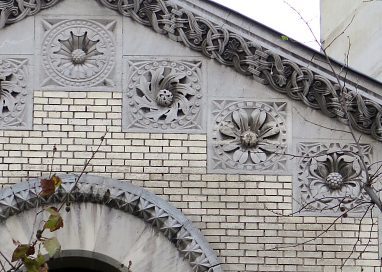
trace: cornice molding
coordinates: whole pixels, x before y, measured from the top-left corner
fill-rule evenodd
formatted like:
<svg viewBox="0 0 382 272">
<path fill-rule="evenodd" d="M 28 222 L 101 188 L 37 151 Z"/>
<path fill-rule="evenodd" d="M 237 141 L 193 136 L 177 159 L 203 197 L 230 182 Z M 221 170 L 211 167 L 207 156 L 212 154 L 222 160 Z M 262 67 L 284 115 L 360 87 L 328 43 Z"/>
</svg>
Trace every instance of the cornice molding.
<svg viewBox="0 0 382 272">
<path fill-rule="evenodd" d="M 325 66 L 310 68 L 311 63 L 301 63 L 275 52 L 271 46 L 267 47 L 236 32 L 227 27 L 219 25 L 200 15 L 169 0 L 97 0 L 104 6 L 131 18 L 141 24 L 151 28 L 156 32 L 167 36 L 171 39 L 201 53 L 207 57 L 215 60 L 224 65 L 233 67 L 236 71 L 261 83 L 269 86 L 274 90 L 284 94 L 294 100 L 299 100 L 307 106 L 321 111 L 326 115 L 345 123 L 349 119 L 352 127 L 363 133 L 369 134 L 378 141 L 382 141 L 382 100 L 380 95 L 360 86 L 354 80 L 350 83 L 346 80 L 347 86 L 344 90 L 345 95 L 339 96 L 340 88 L 328 69 L 321 74 L 320 70 Z M 35 0 L 33 4 L 23 1 L 8 0 L 0 4 L 0 28 L 18 21 L 43 9 L 54 5 L 62 0 Z M 344 106 L 348 109 L 343 111 Z"/>
<path fill-rule="evenodd" d="M 88 202 L 105 205 L 112 208 L 134 215 L 143 220 L 157 231 L 163 234 L 176 248 L 184 259 L 189 262 L 194 272 L 223 272 L 215 254 L 208 244 L 201 232 L 177 209 L 164 200 L 140 187 L 135 186 L 126 181 L 121 181 L 103 177 L 87 175 L 83 175 L 76 185 L 77 175 L 59 175 L 62 180 L 62 184 L 55 194 L 46 199 L 38 195 L 41 190 L 40 183 L 40 179 L 32 179 L 28 181 L 19 183 L 11 187 L 0 190 L 0 222 L 3 222 L 10 217 L 31 209 L 55 203 L 61 203 L 69 197 L 70 201 L 76 203 L 83 203 Z"/>
</svg>

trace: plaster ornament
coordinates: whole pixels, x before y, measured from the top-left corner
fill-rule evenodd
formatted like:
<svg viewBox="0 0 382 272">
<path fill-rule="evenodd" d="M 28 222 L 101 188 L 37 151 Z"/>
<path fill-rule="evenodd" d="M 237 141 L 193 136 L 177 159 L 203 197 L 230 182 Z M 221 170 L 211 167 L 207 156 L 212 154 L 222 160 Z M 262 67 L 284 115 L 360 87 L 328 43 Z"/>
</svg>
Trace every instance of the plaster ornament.
<svg viewBox="0 0 382 272">
<path fill-rule="evenodd" d="M 28 103 L 30 99 L 30 95 L 27 87 L 28 73 L 27 66 L 28 60 L 15 58 L 13 59 L 8 59 L 0 60 L 0 128 L 15 129 L 20 128 L 26 128 L 30 126 L 28 123 L 28 115 L 27 111 L 28 107 Z"/>
<path fill-rule="evenodd" d="M 71 203 L 95 203 L 105 205 L 111 208 L 120 210 L 140 218 L 155 230 L 159 235 L 163 234 L 176 248 L 181 256 L 191 264 L 192 271 L 205 272 L 223 272 L 216 256 L 198 229 L 178 210 L 167 202 L 142 188 L 135 186 L 129 182 L 114 180 L 107 178 L 83 174 L 80 179 L 75 175 L 60 175 L 62 183 L 59 189 L 52 195 L 48 198 L 44 198 L 41 194 L 40 179 L 31 179 L 25 182 L 19 183 L 16 186 L 0 190 L 0 223 L 4 223 L 10 217 L 31 209 L 45 205 L 61 203 L 69 198 Z"/>
<path fill-rule="evenodd" d="M 341 107 L 338 89 L 338 84 L 322 72 L 313 71 L 309 68 L 310 62 L 303 65 L 291 60 L 292 53 L 289 57 L 282 56 L 274 52 L 267 46 L 259 45 L 256 41 L 246 39 L 247 35 L 236 33 L 225 27 L 214 23 L 202 16 L 175 4 L 169 0 L 98 0 L 102 5 L 134 20 L 143 25 L 150 27 L 158 33 L 169 36 L 172 40 L 179 42 L 192 49 L 201 52 L 206 56 L 215 60 L 222 64 L 233 67 L 237 72 L 251 77 L 262 84 L 266 84 L 275 90 L 303 103 L 308 106 L 322 111 L 327 116 L 346 122 L 343 116 L 348 116 L 352 126 L 363 133 L 369 134 L 378 141 L 382 141 L 382 105 L 378 99 L 370 99 L 377 94 L 365 89 L 360 89 L 357 83 L 349 82 L 343 90 L 347 103 L 347 112 Z M 62 0 L 35 0 L 31 2 L 12 0 L 5 0 L 0 3 L 0 28 L 18 21 L 28 16 L 33 15 L 43 9 L 54 5 Z M 64 79 L 58 84 L 63 85 L 67 84 Z M 78 82 L 69 86 L 82 86 Z"/>
<path fill-rule="evenodd" d="M 42 52 L 43 66 L 48 77 L 48 80 L 52 80 L 57 84 L 61 86 L 87 87 L 111 84 L 107 81 L 109 75 L 113 69 L 115 64 L 115 45 L 112 30 L 113 22 L 105 26 L 96 21 L 75 19 L 77 20 L 66 20 L 57 22 L 53 22 L 44 21 L 44 25 L 49 27 L 45 36 L 42 47 Z M 48 84 L 45 81 L 43 85 Z"/>
<path fill-rule="evenodd" d="M 170 61 L 144 61 L 140 63 L 131 63 L 131 75 L 128 80 L 128 89 L 125 96 L 129 106 L 127 114 L 130 119 L 129 125 L 133 127 L 160 129 L 168 130 L 180 128 L 198 128 L 200 124 L 197 124 L 200 110 L 202 94 L 200 78 L 200 62 Z"/>
<path fill-rule="evenodd" d="M 161 91 L 160 89 L 156 97 L 156 101 L 158 105 L 165 107 L 169 107 L 173 102 L 174 96 L 171 91 L 170 91 L 166 89 L 162 89 Z"/>
<path fill-rule="evenodd" d="M 8 0 L 2 0 L 0 3 L 0 29 L 6 26 L 5 25 L 14 23 L 20 21 L 26 17 L 34 15 L 40 11 L 44 9 L 48 8 L 56 4 L 62 0 L 36 0 L 30 1 Z"/>
<path fill-rule="evenodd" d="M 358 148 L 355 144 L 350 145 L 334 144 L 327 145 L 321 144 L 308 143 L 306 144 L 300 144 L 299 147 L 301 158 L 299 164 L 299 171 L 298 175 L 301 206 L 307 211 L 315 211 L 327 213 L 335 212 L 339 212 L 341 207 L 352 212 L 357 212 L 362 211 L 365 207 L 361 205 L 362 201 L 367 201 L 368 197 L 363 194 L 362 189 L 362 183 L 366 178 L 365 173 L 362 169 L 360 160 L 356 152 Z M 365 155 L 367 166 L 368 164 L 370 147 L 362 145 L 363 151 Z"/>
<path fill-rule="evenodd" d="M 275 104 L 276 109 L 266 103 L 254 102 L 237 102 L 233 104 L 229 104 L 220 111 L 215 118 L 213 143 L 214 151 L 217 161 L 216 167 L 229 168 L 234 168 L 246 170 L 275 169 L 285 167 L 283 159 L 280 159 L 283 153 L 286 149 L 286 135 L 285 120 L 278 112 L 284 111 L 285 103 Z"/>
<path fill-rule="evenodd" d="M 363 133 L 369 134 L 378 141 L 382 141 L 382 105 L 378 99 L 370 99 L 377 95 L 366 89 L 360 89 L 357 83 L 348 82 L 347 88 L 343 88 L 347 103 L 347 112 L 345 113 L 340 103 L 339 88 L 338 84 L 322 72 L 313 71 L 309 67 L 310 63 L 302 65 L 292 60 L 292 56 L 282 56 L 274 52 L 267 46 L 259 45 L 256 41 L 246 39 L 247 35 L 236 33 L 227 28 L 212 22 L 202 16 L 175 4 L 169 0 L 98 0 L 102 5 L 132 19 L 143 25 L 150 27 L 158 33 L 169 36 L 172 40 L 179 42 L 192 49 L 201 52 L 206 56 L 215 60 L 222 64 L 233 67 L 237 72 L 251 77 L 262 84 L 266 84 L 275 90 L 303 103 L 308 106 L 322 111 L 327 116 L 346 122 L 343 116 L 348 116 L 352 126 Z M 31 2 L 12 0 L 5 0 L 0 3 L 0 28 L 34 14 L 59 2 L 61 0 L 35 0 Z M 69 86 L 82 86 L 78 82 Z M 64 85 L 68 83 L 61 80 L 60 85 Z"/>
</svg>

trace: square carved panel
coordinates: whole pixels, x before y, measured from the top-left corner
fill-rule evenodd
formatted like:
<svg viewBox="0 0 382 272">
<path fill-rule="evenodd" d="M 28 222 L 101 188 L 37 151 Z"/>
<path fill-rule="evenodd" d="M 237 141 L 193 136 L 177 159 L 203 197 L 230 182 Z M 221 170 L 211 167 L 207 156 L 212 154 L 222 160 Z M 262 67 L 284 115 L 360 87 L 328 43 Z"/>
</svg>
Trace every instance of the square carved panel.
<svg viewBox="0 0 382 272">
<path fill-rule="evenodd" d="M 368 205 L 363 203 L 368 202 L 369 198 L 364 192 L 362 188 L 362 184 L 366 179 L 366 174 L 358 153 L 359 151 L 357 144 L 336 143 L 298 143 L 297 150 L 298 162 L 296 168 L 296 179 L 294 185 L 294 206 L 295 212 L 312 215 L 337 215 L 346 212 L 354 213 L 366 211 Z M 371 149 L 370 145 L 360 145 L 364 160 L 368 168 L 370 163 Z"/>
<path fill-rule="evenodd" d="M 90 19 L 86 17 L 73 19 L 44 18 L 40 20 L 41 30 L 40 68 L 41 66 L 39 88 L 50 90 L 82 89 L 85 90 L 105 90 L 109 89 L 113 90 L 120 85 L 119 60 L 117 55 L 121 53 L 121 49 L 122 45 L 119 39 L 121 34 L 121 28 L 119 19 L 113 18 L 98 19 L 94 18 Z"/>
<path fill-rule="evenodd" d="M 256 171 L 263 173 L 277 173 L 286 171 L 287 159 L 284 154 L 287 148 L 286 102 L 270 102 L 248 101 L 220 100 L 213 100 L 211 107 L 208 141 L 208 168 L 210 172 L 249 173 Z"/>
<path fill-rule="evenodd" d="M 32 100 L 33 94 L 31 89 L 32 83 L 32 78 L 30 74 L 30 59 L 7 56 L 0 56 L 0 99 L 2 107 L 0 114 L 0 129 L 5 130 L 26 130 L 32 128 L 32 116 L 33 104 Z"/>
<path fill-rule="evenodd" d="M 202 61 L 196 60 L 187 60 L 143 59 L 126 58 L 126 64 L 127 72 L 125 78 L 125 83 L 123 97 L 123 131 L 162 132 L 176 132 L 180 133 L 203 132 L 204 128 L 204 119 L 203 115 L 204 111 L 205 90 L 202 72 Z"/>
</svg>

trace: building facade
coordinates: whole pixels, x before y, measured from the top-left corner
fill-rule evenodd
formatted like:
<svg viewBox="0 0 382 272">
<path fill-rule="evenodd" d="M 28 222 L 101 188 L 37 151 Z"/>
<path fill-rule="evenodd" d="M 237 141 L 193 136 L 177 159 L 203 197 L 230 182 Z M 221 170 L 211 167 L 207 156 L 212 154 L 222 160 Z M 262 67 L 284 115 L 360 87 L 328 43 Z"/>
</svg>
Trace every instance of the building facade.
<svg viewBox="0 0 382 272">
<path fill-rule="evenodd" d="M 382 139 L 380 83 L 353 71 L 342 77 L 340 64 L 329 66 L 323 56 L 290 40 L 286 41 L 276 32 L 208 1 L 194 0 L 115 1 L 111 0 L 40 0 L 29 3 L 9 0 L 0 5 L 1 100 L 3 106 L 0 119 L 0 181 L 3 186 L 0 196 L 0 250 L 10 256 L 14 248 L 12 239 L 27 242 L 38 226 L 34 223 L 36 211 L 43 206 L 57 204 L 68 196 L 72 206 L 70 213 L 63 212 L 64 228 L 56 233 L 63 249 L 61 257 L 100 259 L 118 271 L 262 271 L 380 271 L 378 224 L 378 213 L 363 187 L 368 174 L 365 170 L 377 171 Z M 62 178 L 62 187 L 48 200 L 39 194 L 41 178 L 53 173 Z M 338 86 L 346 82 L 346 91 Z"/>
</svg>

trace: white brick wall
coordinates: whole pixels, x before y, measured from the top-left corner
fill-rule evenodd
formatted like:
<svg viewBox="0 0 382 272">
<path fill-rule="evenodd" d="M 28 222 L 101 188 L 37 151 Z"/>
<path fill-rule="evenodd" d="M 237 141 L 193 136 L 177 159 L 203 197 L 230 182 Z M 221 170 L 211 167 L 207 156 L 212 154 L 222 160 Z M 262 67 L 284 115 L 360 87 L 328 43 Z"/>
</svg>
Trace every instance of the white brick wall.
<svg viewBox="0 0 382 272">
<path fill-rule="evenodd" d="M 0 131 L 0 182 L 5 186 L 33 177 L 45 176 L 52 161 L 53 145 L 57 148 L 53 163 L 53 171 L 57 173 L 78 172 L 82 170 L 84 164 L 100 141 L 100 137 L 108 130 L 105 143 L 85 171 L 93 174 L 128 180 L 137 185 L 142 186 L 168 200 L 177 207 L 200 228 L 220 257 L 226 271 L 340 271 L 341 264 L 349 256 L 358 235 L 359 219 L 345 218 L 338 221 L 329 231 L 310 243 L 293 247 L 284 247 L 314 238 L 331 225 L 333 218 L 315 217 L 281 216 L 276 214 L 290 214 L 292 207 L 292 180 L 290 176 L 279 176 L 216 174 L 207 174 L 206 152 L 207 142 L 205 134 L 177 134 L 123 133 L 121 129 L 121 93 L 89 92 L 45 92 L 37 91 L 34 97 L 34 131 Z M 357 245 L 355 254 L 348 261 L 343 271 L 380 271 L 378 257 L 377 224 L 367 217 L 362 223 L 362 229 L 360 236 L 363 245 Z M 371 240 L 361 258 L 357 259 L 359 252 L 363 251 L 370 235 Z M 276 246 L 281 246 L 276 250 L 271 250 Z"/>
</svg>

